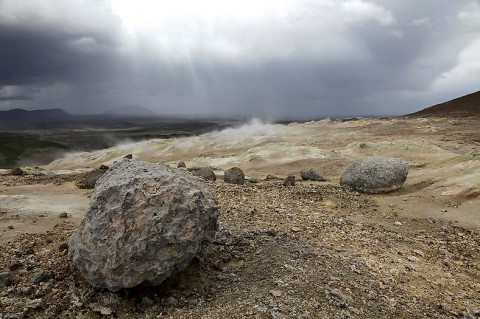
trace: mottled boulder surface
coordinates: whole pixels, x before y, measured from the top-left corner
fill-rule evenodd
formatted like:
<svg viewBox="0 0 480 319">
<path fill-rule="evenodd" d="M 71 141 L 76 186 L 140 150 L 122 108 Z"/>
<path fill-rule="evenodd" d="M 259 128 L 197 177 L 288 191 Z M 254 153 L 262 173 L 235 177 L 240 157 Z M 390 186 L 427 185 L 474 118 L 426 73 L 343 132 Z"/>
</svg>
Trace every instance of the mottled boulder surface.
<svg viewBox="0 0 480 319">
<path fill-rule="evenodd" d="M 224 172 L 224 182 L 234 184 L 243 185 L 245 181 L 245 177 L 244 173 L 241 169 L 237 167 L 234 167 L 229 169 Z"/>
<path fill-rule="evenodd" d="M 367 193 L 381 193 L 394 191 L 402 187 L 408 175 L 408 164 L 404 159 L 385 157 L 371 157 L 355 161 L 342 175 L 340 181 L 340 185 L 352 188 L 360 192 Z"/>
<path fill-rule="evenodd" d="M 157 285 L 173 274 L 186 268 L 191 261 L 199 252 L 203 244 L 213 240 L 218 226 L 217 219 L 219 214 L 216 200 L 199 179 L 183 170 L 171 169 L 167 166 L 138 161 L 124 160 L 113 165 L 98 181 L 85 217 L 69 241 L 69 254 L 83 275 L 92 286 L 99 288 L 107 288 L 112 291 L 133 287 L 140 284 L 149 285 Z"/>
</svg>

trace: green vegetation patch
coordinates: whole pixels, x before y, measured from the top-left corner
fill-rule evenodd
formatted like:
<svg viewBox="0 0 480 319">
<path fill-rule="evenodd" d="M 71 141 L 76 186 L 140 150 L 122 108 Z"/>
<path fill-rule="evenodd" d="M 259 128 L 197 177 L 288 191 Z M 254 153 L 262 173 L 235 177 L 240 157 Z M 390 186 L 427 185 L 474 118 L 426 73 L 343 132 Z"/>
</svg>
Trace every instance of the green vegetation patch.
<svg viewBox="0 0 480 319">
<path fill-rule="evenodd" d="M 22 158 L 27 157 L 41 153 L 49 153 L 68 149 L 68 147 L 60 143 L 42 139 L 39 135 L 31 133 L 0 132 L 0 168 L 11 168 Z"/>
<path fill-rule="evenodd" d="M 467 153 L 466 155 L 466 159 L 469 160 L 480 160 L 480 152 L 470 152 L 472 153 Z"/>
</svg>

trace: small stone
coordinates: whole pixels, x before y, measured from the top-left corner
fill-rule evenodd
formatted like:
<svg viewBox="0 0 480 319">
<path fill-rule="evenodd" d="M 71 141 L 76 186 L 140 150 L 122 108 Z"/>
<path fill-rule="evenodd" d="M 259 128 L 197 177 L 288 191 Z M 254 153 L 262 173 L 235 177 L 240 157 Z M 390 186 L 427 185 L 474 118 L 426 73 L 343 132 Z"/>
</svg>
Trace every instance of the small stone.
<svg viewBox="0 0 480 319">
<path fill-rule="evenodd" d="M 13 225 L 9 225 L 7 228 L 11 230 L 15 229 L 14 228 L 14 226 Z"/>
<path fill-rule="evenodd" d="M 186 168 L 186 165 L 184 161 L 180 161 L 177 166 L 177 168 Z"/>
<path fill-rule="evenodd" d="M 168 298 L 166 302 L 166 304 L 170 306 L 174 306 L 178 305 L 178 300 L 174 297 L 172 296 Z"/>
<path fill-rule="evenodd" d="M 54 278 L 55 276 L 53 272 L 49 270 L 42 270 L 33 275 L 35 276 L 33 276 L 31 279 L 31 283 L 36 284 L 38 284 L 42 282 L 45 282 Z"/>
<path fill-rule="evenodd" d="M 294 186 L 295 184 L 295 176 L 291 175 L 289 175 L 286 179 L 283 184 L 285 186 Z"/>
<path fill-rule="evenodd" d="M 20 290 L 23 295 L 28 295 L 32 293 L 33 291 L 33 287 L 29 286 L 25 287 L 22 287 L 21 290 Z"/>
<path fill-rule="evenodd" d="M 243 171 L 239 168 L 238 167 L 234 167 L 229 169 L 224 172 L 224 182 L 234 184 L 243 185 L 245 180 L 245 175 Z"/>
<path fill-rule="evenodd" d="M 429 216 L 425 219 L 431 223 L 435 223 L 439 221 L 438 220 L 436 217 L 432 216 Z"/>
<path fill-rule="evenodd" d="M 17 270 L 22 267 L 23 264 L 19 261 L 17 260 L 13 260 L 9 267 L 10 272 L 11 271 L 13 271 Z"/>
<path fill-rule="evenodd" d="M 294 232 L 299 232 L 302 230 L 298 227 L 291 227 L 291 231 Z"/>
<path fill-rule="evenodd" d="M 111 308 L 103 305 L 97 304 L 93 304 L 92 306 L 92 310 L 101 314 L 102 315 L 108 316 L 112 314 L 113 312 Z"/>
<path fill-rule="evenodd" d="M 258 183 L 258 179 L 256 178 L 249 178 L 248 181 L 250 183 Z"/>
<path fill-rule="evenodd" d="M 65 212 L 63 212 L 59 214 L 58 217 L 61 218 L 68 218 L 68 214 Z"/>
<path fill-rule="evenodd" d="M 145 308 L 149 308 L 153 306 L 154 305 L 154 301 L 150 298 L 146 296 L 142 298 L 141 303 L 141 307 L 147 309 Z"/>
<path fill-rule="evenodd" d="M 3 272 L 1 273 L 0 274 L 0 288 L 2 288 L 10 285 L 14 282 L 13 281 L 11 274 L 8 272 Z"/>
<path fill-rule="evenodd" d="M 14 176 L 21 176 L 26 174 L 26 172 L 19 167 L 16 167 L 11 170 L 10 174 Z"/>
<path fill-rule="evenodd" d="M 216 181 L 216 176 L 214 172 L 211 168 L 207 167 L 201 167 L 197 168 L 192 168 L 188 170 L 194 175 L 205 180 Z"/>
<path fill-rule="evenodd" d="M 132 154 L 128 154 L 123 157 L 126 159 L 133 159 L 133 155 Z"/>
<path fill-rule="evenodd" d="M 43 300 L 40 298 L 36 299 L 27 299 L 25 302 L 25 307 L 29 309 L 34 309 L 39 308 L 42 304 Z"/>
<path fill-rule="evenodd" d="M 13 313 L 6 313 L 4 317 L 2 318 L 7 319 L 22 319 L 26 318 L 26 313 L 24 312 L 15 312 Z"/>
<path fill-rule="evenodd" d="M 282 296 L 282 292 L 278 290 L 271 290 L 270 293 L 271 294 L 275 297 L 279 297 Z"/>
<path fill-rule="evenodd" d="M 401 222 L 397 221 L 393 224 L 396 226 L 402 226 L 403 224 Z"/>
<path fill-rule="evenodd" d="M 300 176 L 301 175 L 302 180 L 321 181 L 326 181 L 328 180 L 314 169 L 309 167 L 304 167 L 306 168 L 302 168 Z"/>
<path fill-rule="evenodd" d="M 417 262 L 418 260 L 418 258 L 414 256 L 408 256 L 407 259 L 412 262 Z"/>
<path fill-rule="evenodd" d="M 65 243 L 60 244 L 59 246 L 59 250 L 60 252 L 68 250 L 68 243 L 65 242 Z"/>
<path fill-rule="evenodd" d="M 425 255 L 423 251 L 419 250 L 413 250 L 414 253 L 422 257 L 426 256 Z"/>
<path fill-rule="evenodd" d="M 258 305 L 257 305 L 254 307 L 256 312 L 259 313 L 263 313 L 267 312 L 268 308 L 264 306 Z"/>
</svg>

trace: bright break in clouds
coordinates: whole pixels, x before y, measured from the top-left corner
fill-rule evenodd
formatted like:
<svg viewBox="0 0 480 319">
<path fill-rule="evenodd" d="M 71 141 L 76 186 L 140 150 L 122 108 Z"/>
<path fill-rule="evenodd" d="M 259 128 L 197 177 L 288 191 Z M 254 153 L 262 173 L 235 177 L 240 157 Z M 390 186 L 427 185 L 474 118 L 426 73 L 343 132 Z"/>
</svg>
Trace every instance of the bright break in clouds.
<svg viewBox="0 0 480 319">
<path fill-rule="evenodd" d="M 403 0 L 368 1 L 364 0 L 202 0 L 157 1 L 153 0 L 68 0 L 1 0 L 0 5 L 0 109 L 21 108 L 31 109 L 60 107 L 72 113 L 100 113 L 104 110 L 127 105 L 140 105 L 163 115 L 212 116 L 261 116 L 269 118 L 295 117 L 302 118 L 341 115 L 385 115 L 406 113 L 478 90 L 480 79 L 480 3 L 476 1 L 427 0 L 423 1 Z"/>
</svg>

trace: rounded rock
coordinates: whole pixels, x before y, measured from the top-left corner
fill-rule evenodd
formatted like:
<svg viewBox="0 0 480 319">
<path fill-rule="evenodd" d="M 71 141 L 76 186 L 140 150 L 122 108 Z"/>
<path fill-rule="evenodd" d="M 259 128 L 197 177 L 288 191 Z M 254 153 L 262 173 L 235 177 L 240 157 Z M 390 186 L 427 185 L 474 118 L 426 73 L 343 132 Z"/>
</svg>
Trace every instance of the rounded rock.
<svg viewBox="0 0 480 319">
<path fill-rule="evenodd" d="M 387 157 L 370 157 L 354 162 L 342 175 L 340 181 L 341 186 L 348 187 L 360 192 L 373 194 L 378 193 L 382 193 L 394 191 L 402 187 L 408 175 L 408 164 L 404 159 Z"/>
<path fill-rule="evenodd" d="M 320 174 L 314 169 L 309 167 L 304 167 L 306 168 L 302 168 L 301 173 L 301 177 L 303 180 L 320 181 L 326 181 L 326 178 L 324 177 Z"/>
<path fill-rule="evenodd" d="M 200 180 L 183 170 L 172 169 L 164 165 L 137 161 L 123 161 L 115 164 L 99 179 L 85 216 L 69 243 L 69 254 L 81 273 L 92 286 L 99 288 L 106 288 L 114 292 L 124 288 L 129 288 L 139 285 L 158 285 L 170 276 L 186 268 L 196 255 L 200 252 L 202 245 L 212 241 L 218 227 L 217 220 L 219 215 L 217 201 Z"/>
<path fill-rule="evenodd" d="M 207 167 L 202 167 L 198 168 L 194 168 L 190 169 L 191 173 L 195 176 L 199 177 L 205 180 L 216 181 L 216 176 L 214 172 L 211 168 Z"/>
<path fill-rule="evenodd" d="M 295 186 L 295 176 L 291 175 L 289 175 L 285 180 L 283 184 L 285 186 Z"/>
<path fill-rule="evenodd" d="M 26 172 L 22 169 L 20 167 L 16 167 L 11 170 L 10 174 L 14 176 L 21 176 L 26 174 Z"/>
<path fill-rule="evenodd" d="M 224 172 L 224 182 L 234 184 L 243 185 L 245 181 L 245 177 L 244 173 L 241 169 L 237 167 L 234 167 L 229 169 Z"/>
</svg>

